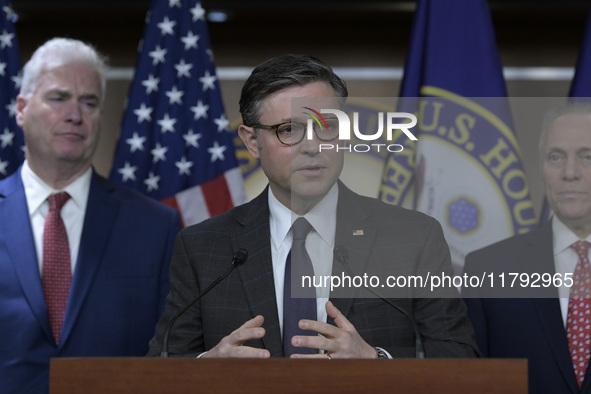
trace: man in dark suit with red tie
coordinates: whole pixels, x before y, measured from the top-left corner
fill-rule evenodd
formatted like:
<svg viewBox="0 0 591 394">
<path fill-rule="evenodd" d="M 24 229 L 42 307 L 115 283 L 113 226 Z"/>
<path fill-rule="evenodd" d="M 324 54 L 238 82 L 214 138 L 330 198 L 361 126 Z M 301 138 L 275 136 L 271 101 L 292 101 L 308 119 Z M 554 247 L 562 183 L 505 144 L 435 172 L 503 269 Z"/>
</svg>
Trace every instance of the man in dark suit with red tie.
<svg viewBox="0 0 591 394">
<path fill-rule="evenodd" d="M 177 212 L 131 190 L 112 183 L 95 173 L 91 165 L 99 136 L 106 79 L 104 61 L 92 47 L 77 40 L 57 38 L 50 40 L 38 49 L 24 68 L 21 91 L 16 101 L 17 124 L 23 128 L 27 149 L 26 160 L 17 172 L 0 182 L 0 366 L 0 393 L 46 393 L 49 388 L 49 362 L 56 357 L 119 356 L 139 356 L 145 354 L 155 324 L 163 310 L 164 299 L 168 291 L 168 269 L 174 238 L 180 229 L 180 219 Z"/>
<path fill-rule="evenodd" d="M 555 215 L 550 221 L 531 233 L 516 236 L 469 254 L 466 259 L 465 274 L 480 276 L 485 272 L 497 278 L 496 288 L 477 289 L 468 287 L 462 290 L 480 349 L 487 357 L 527 358 L 529 366 L 529 388 L 531 393 L 591 393 L 591 380 L 588 365 L 589 361 L 591 326 L 589 322 L 591 299 L 589 253 L 591 238 L 591 107 L 587 104 L 571 104 L 549 114 L 544 126 L 540 142 L 540 158 L 546 198 Z M 519 277 L 517 286 L 509 289 L 510 273 L 522 274 L 532 282 L 537 276 L 560 279 L 547 288 L 540 279 L 536 286 L 522 286 Z M 500 288 L 499 274 L 505 273 L 505 289 Z"/>
<path fill-rule="evenodd" d="M 166 308 L 151 342 L 149 355 L 160 355 L 165 328 L 172 317 L 227 269 L 234 253 L 242 248 L 249 252 L 248 260 L 178 319 L 171 332 L 168 350 L 173 356 L 232 357 L 367 358 L 412 357 L 415 353 L 415 333 L 409 318 L 380 298 L 358 298 L 353 292 L 337 297 L 336 292 L 318 291 L 313 303 L 302 306 L 286 289 L 290 283 L 290 267 L 309 259 L 315 275 L 342 273 L 344 263 L 357 275 L 378 266 L 393 274 L 410 274 L 429 266 L 451 275 L 450 254 L 439 223 L 428 216 L 355 194 L 338 180 L 343 166 L 343 150 L 319 150 L 319 143 L 335 143 L 338 133 L 333 119 L 327 116 L 325 128 L 305 129 L 306 116 L 299 107 L 292 111 L 292 98 L 304 99 L 306 111 L 318 111 L 323 108 L 341 108 L 348 92 L 344 82 L 327 66 L 316 58 L 300 55 L 284 55 L 269 60 L 256 67 L 242 89 L 240 108 L 244 124 L 239 128 L 239 135 L 253 157 L 259 160 L 270 184 L 255 200 L 185 230 L 178 235 L 171 264 L 171 291 L 167 299 Z M 423 298 L 401 297 L 393 301 L 417 322 L 427 357 L 474 357 L 478 353 L 463 302 L 457 298 L 443 298 L 436 295 Z M 333 252 L 338 247 L 347 249 L 346 258 Z M 300 316 L 291 316 L 302 307 L 308 311 Z"/>
</svg>

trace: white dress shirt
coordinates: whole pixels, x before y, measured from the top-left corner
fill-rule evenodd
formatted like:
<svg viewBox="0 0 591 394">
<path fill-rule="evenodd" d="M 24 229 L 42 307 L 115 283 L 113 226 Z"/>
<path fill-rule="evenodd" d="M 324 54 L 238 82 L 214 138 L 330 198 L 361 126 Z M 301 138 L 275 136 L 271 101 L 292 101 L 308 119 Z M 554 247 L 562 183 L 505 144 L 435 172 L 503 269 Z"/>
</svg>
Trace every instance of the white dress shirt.
<svg viewBox="0 0 591 394">
<path fill-rule="evenodd" d="M 306 249 L 312 262 L 315 276 L 328 276 L 332 274 L 333 253 L 336 230 L 338 193 L 338 185 L 335 183 L 324 198 L 304 216 L 313 227 L 306 238 Z M 268 201 L 270 212 L 270 230 L 272 261 L 278 316 L 281 331 L 283 336 L 283 297 L 286 260 L 292 244 L 291 226 L 299 216 L 294 213 L 277 200 L 269 187 L 268 196 Z M 330 295 L 330 280 L 327 288 L 316 288 L 317 306 L 317 321 L 327 322 L 327 313 L 325 307 Z M 196 357 L 200 358 L 208 352 L 204 352 Z M 391 360 L 391 355 L 383 349 L 377 348 L 385 351 L 387 355 Z"/>
<path fill-rule="evenodd" d="M 30 168 L 26 160 L 21 171 L 21 177 L 24 187 L 35 245 L 40 274 L 42 272 L 43 250 L 43 235 L 45 219 L 49 211 L 48 197 L 52 194 L 64 191 L 72 197 L 62 206 L 61 215 L 67 232 L 70 251 L 72 274 L 74 273 L 80 242 L 88 199 L 92 172 L 91 168 L 64 189 L 60 190 L 53 189 L 39 178 Z"/>
<path fill-rule="evenodd" d="M 579 260 L 577 252 L 570 246 L 581 239 L 554 215 L 552 219 L 553 245 L 555 270 L 557 274 L 560 274 L 563 280 L 566 273 L 573 273 Z M 559 298 L 563 321 L 566 328 L 567 316 L 568 312 L 569 294 L 570 288 L 564 286 L 559 289 Z M 591 235 L 584 240 L 591 243 Z"/>
<path fill-rule="evenodd" d="M 335 239 L 338 195 L 338 187 L 336 183 L 329 191 L 325 197 L 304 216 L 312 226 L 311 230 L 306 239 L 306 249 L 312 262 L 315 276 L 326 276 L 332 273 L 333 252 Z M 276 301 L 281 332 L 283 332 L 283 296 L 286 259 L 292 245 L 291 226 L 298 216 L 278 201 L 269 187 L 270 228 L 272 256 Z M 317 320 L 321 322 L 327 322 L 327 316 L 325 305 L 329 298 L 330 288 L 317 288 Z"/>
</svg>

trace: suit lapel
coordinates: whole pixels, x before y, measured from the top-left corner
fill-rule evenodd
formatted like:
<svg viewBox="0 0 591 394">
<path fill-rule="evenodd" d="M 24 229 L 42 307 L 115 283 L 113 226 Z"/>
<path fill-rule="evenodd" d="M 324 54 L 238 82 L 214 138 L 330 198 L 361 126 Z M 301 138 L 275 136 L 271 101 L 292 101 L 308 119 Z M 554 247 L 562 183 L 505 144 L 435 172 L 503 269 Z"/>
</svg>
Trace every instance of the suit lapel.
<svg viewBox="0 0 591 394">
<path fill-rule="evenodd" d="M 268 188 L 249 204 L 249 209 L 242 216 L 238 217 L 239 229 L 232 237 L 232 245 L 235 250 L 242 247 L 249 251 L 249 257 L 247 263 L 238 268 L 249 306 L 254 316 L 261 314 L 266 317 L 264 326 L 267 332 L 263 340 L 264 345 L 270 352 L 272 356 L 283 356 L 283 348 L 277 310 L 270 242 Z M 337 219 L 335 241 L 335 246 L 346 245 L 349 265 L 355 274 L 364 273 L 376 234 L 366 223 L 370 215 L 364 211 L 358 202 L 355 194 L 339 181 L 339 200 L 337 210 Z M 355 297 L 349 289 L 344 289 L 347 293 L 341 294 L 335 292 L 331 293 L 331 302 L 347 317 Z M 349 274 L 336 260 L 333 264 L 333 275 Z M 329 323 L 334 324 L 333 320 L 329 318 Z"/>
<path fill-rule="evenodd" d="M 249 204 L 246 212 L 237 218 L 238 224 L 238 230 L 232 236 L 231 243 L 234 251 L 240 248 L 246 249 L 249 254 L 248 261 L 237 269 L 239 273 L 250 309 L 253 316 L 261 315 L 265 317 L 264 326 L 266 333 L 262 340 L 266 349 L 270 351 L 272 357 L 283 357 L 283 348 L 276 301 L 270 240 L 269 211 L 268 200 L 268 186 L 262 193 Z"/>
<path fill-rule="evenodd" d="M 339 199 L 337 209 L 337 218 L 335 240 L 335 248 L 341 246 L 346 247 L 348 258 L 348 264 L 353 275 L 362 275 L 366 270 L 368 261 L 376 235 L 375 229 L 372 229 L 368 224 L 369 214 L 365 212 L 357 200 L 356 195 L 339 181 Z M 345 317 L 349 316 L 349 313 L 358 290 L 346 288 L 342 288 L 331 292 L 331 301 L 341 312 Z M 333 262 L 332 276 L 341 276 L 341 274 L 352 275 L 342 265 L 336 258 Z M 329 322 L 335 323 L 329 318 Z"/>
<path fill-rule="evenodd" d="M 538 317 L 540 326 L 545 335 L 559 369 L 572 392 L 578 392 L 578 387 L 569 351 L 569 347 L 563 322 L 560 305 L 557 292 L 550 297 L 546 298 L 532 298 L 531 301 Z M 539 230 L 540 232 L 530 239 L 530 249 L 527 254 L 531 260 L 536 261 L 537 272 L 555 274 L 552 230 L 550 222 Z"/>
<path fill-rule="evenodd" d="M 112 227 L 118 215 L 120 202 L 112 194 L 112 189 L 97 175 L 93 173 L 80 243 L 80 247 L 73 279 L 63 328 L 61 345 L 65 343 L 83 306 L 86 297 L 92 285 L 96 272 L 102 261 L 104 252 L 108 243 Z"/>
<path fill-rule="evenodd" d="M 28 212 L 28 207 L 19 169 L 16 173 L 4 181 L 0 190 L 0 233 L 2 237 L 0 243 L 4 243 L 4 248 L 8 253 L 8 264 L 12 264 L 28 304 L 49 340 L 53 341 L 41 281 L 34 240 Z"/>
<path fill-rule="evenodd" d="M 569 347 L 565 332 L 558 298 L 532 298 L 531 301 L 539 319 L 539 324 L 546 337 L 549 346 L 552 350 L 553 355 L 557 365 L 569 387 L 573 393 L 578 392 L 578 387 L 569 351 Z"/>
</svg>

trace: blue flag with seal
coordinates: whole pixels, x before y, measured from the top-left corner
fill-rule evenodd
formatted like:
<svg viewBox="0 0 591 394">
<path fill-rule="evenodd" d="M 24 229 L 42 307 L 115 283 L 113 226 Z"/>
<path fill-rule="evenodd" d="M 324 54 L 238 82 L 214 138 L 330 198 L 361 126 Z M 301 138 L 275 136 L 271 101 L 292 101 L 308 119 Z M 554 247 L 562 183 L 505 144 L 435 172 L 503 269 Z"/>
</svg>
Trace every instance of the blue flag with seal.
<svg viewBox="0 0 591 394">
<path fill-rule="evenodd" d="M 586 98 L 591 100 L 591 9 L 587 18 L 587 22 L 576 67 L 575 74 L 571 86 L 569 96 L 575 98 Z"/>
<path fill-rule="evenodd" d="M 0 0 L 0 179 L 7 177 L 15 171 L 24 160 L 25 155 L 24 146 L 24 136 L 22 130 L 17 126 L 15 114 L 16 98 L 20 89 L 21 77 L 21 65 L 14 24 L 17 17 L 10 7 L 8 0 Z"/>
<path fill-rule="evenodd" d="M 110 179 L 120 182 L 179 210 L 185 226 L 197 223 L 209 217 L 214 216 L 247 201 L 242 176 L 235 153 L 231 134 L 228 130 L 229 122 L 225 116 L 205 19 L 205 12 L 199 0 L 153 0 L 132 84 Z"/>
<path fill-rule="evenodd" d="M 380 191 L 380 200 L 417 209 L 437 218 L 441 224 L 450 247 L 454 269 L 458 273 L 462 271 L 464 259 L 467 253 L 513 235 L 529 231 L 537 225 L 525 173 L 522 166 L 518 144 L 513 131 L 500 60 L 498 56 L 488 4 L 485 0 L 420 0 L 417 6 L 409 51 L 400 93 L 399 110 L 417 114 L 418 124 L 414 130 L 419 138 L 415 143 L 402 135 L 395 141 L 404 146 L 403 152 L 391 154 L 386 161 Z"/>
</svg>

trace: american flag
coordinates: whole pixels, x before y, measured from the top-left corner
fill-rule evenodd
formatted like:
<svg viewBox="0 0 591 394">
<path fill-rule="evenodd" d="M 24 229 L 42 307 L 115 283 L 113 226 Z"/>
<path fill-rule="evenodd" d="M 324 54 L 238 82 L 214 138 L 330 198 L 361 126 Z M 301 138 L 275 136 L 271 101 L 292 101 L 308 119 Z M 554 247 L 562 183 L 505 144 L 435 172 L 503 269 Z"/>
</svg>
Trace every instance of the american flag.
<svg viewBox="0 0 591 394">
<path fill-rule="evenodd" d="M 15 172 L 24 159 L 24 136 L 22 130 L 16 125 L 15 110 L 16 97 L 20 89 L 21 77 L 20 71 L 21 65 L 14 25 L 16 15 L 9 6 L 8 0 L 0 0 L 0 116 L 0 180 Z"/>
<path fill-rule="evenodd" d="M 228 131 L 229 122 L 225 115 L 211 51 L 204 10 L 199 0 L 154 0 L 149 13 L 132 84 L 110 179 L 120 182 L 179 210 L 185 227 L 221 213 L 247 200 L 232 140 L 232 134 Z"/>
</svg>

